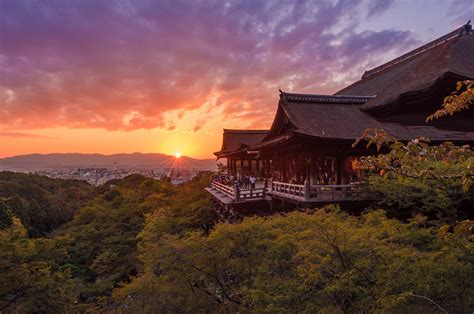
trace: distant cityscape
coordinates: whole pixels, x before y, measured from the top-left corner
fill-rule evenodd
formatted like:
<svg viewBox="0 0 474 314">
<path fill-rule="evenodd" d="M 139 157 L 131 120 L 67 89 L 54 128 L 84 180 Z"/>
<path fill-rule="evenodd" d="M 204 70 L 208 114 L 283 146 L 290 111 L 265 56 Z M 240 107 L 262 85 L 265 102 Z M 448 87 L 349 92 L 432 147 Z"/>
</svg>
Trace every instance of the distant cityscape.
<svg viewBox="0 0 474 314">
<path fill-rule="evenodd" d="M 52 178 L 84 180 L 93 185 L 100 185 L 110 180 L 123 178 L 133 174 L 137 174 L 156 179 L 170 179 L 172 183 L 176 185 L 190 180 L 202 171 L 215 171 L 217 167 L 216 161 L 212 159 L 196 159 L 185 156 L 179 157 L 156 153 L 150 154 L 137 153 L 104 155 L 98 154 L 55 153 L 51 154 L 32 154 L 0 158 L 0 171 L 10 171 L 42 175 Z"/>
<path fill-rule="evenodd" d="M 172 184 L 177 185 L 190 180 L 203 170 L 196 169 L 157 168 L 155 169 L 145 168 L 102 168 L 88 167 L 86 168 L 69 168 L 25 169 L 16 169 L 12 171 L 40 175 L 52 178 L 66 179 L 83 180 L 93 185 L 101 185 L 110 180 L 116 179 L 120 179 L 133 174 L 137 174 L 156 179 L 170 179 Z"/>
</svg>

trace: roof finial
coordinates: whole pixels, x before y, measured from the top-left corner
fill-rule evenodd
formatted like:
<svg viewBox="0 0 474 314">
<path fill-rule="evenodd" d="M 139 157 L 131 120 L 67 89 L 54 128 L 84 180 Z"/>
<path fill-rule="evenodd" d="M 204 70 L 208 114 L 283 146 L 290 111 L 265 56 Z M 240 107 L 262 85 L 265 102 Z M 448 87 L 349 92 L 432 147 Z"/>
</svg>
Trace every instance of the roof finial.
<svg viewBox="0 0 474 314">
<path fill-rule="evenodd" d="M 279 88 L 280 98 L 281 99 L 285 97 L 286 93 L 284 92 Z"/>
<path fill-rule="evenodd" d="M 471 24 L 471 20 L 469 20 L 461 29 L 460 35 L 472 35 L 473 33 L 472 25 Z"/>
</svg>

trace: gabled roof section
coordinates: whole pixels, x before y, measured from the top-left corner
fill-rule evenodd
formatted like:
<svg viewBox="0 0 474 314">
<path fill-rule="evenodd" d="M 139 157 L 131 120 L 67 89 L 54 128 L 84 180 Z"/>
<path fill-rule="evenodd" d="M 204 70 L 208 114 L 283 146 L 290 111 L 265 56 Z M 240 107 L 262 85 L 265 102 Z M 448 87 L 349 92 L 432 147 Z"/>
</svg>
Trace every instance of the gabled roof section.
<svg viewBox="0 0 474 314">
<path fill-rule="evenodd" d="M 374 99 L 374 96 L 325 95 L 293 94 L 281 92 L 278 110 L 270 131 L 260 144 L 251 148 L 257 150 L 287 141 L 291 138 L 298 135 L 316 139 L 352 141 L 361 136 L 367 128 L 382 129 L 401 140 L 408 140 L 419 137 L 427 137 L 434 141 L 444 141 L 448 140 L 455 141 L 474 141 L 474 132 L 460 132 L 441 130 L 431 126 L 412 127 L 396 123 L 385 123 L 377 121 L 373 116 L 361 110 L 361 106 Z M 282 124 L 288 120 L 292 127 L 285 132 Z"/>
<path fill-rule="evenodd" d="M 439 80 L 449 76 L 459 79 L 474 79 L 474 33 L 469 23 L 452 32 L 373 69 L 366 71 L 360 80 L 336 93 L 336 95 L 376 95 L 377 97 L 365 103 L 361 108 L 368 111 L 389 106 L 398 100 L 402 95 L 428 89 Z"/>
<path fill-rule="evenodd" d="M 360 135 L 365 128 L 370 127 L 377 127 L 379 123 L 366 114 L 360 111 L 359 107 L 374 98 L 374 96 L 329 95 L 310 95 L 283 93 L 280 94 L 280 106 L 295 127 L 293 132 L 314 137 L 340 139 L 353 139 Z"/>
<path fill-rule="evenodd" d="M 265 136 L 268 132 L 268 130 L 247 130 L 227 129 L 223 129 L 223 139 L 222 146 L 220 151 L 213 153 L 218 157 L 224 157 L 229 154 L 236 153 L 260 142 Z"/>
<path fill-rule="evenodd" d="M 331 113 L 335 113 L 335 109 L 339 108 L 341 112 L 349 112 L 346 107 L 356 105 L 362 105 L 374 97 L 374 96 L 331 95 L 286 93 L 280 90 L 280 99 L 276 115 L 270 130 L 263 141 L 272 141 L 278 137 L 286 137 L 288 133 L 295 132 L 307 133 L 313 135 L 326 132 L 325 126 L 335 127 L 330 120 Z M 327 116 L 329 120 L 323 120 Z M 325 108 L 325 106 L 330 106 L 330 108 Z M 339 115 L 336 113 L 335 119 Z M 314 121 L 322 121 L 317 123 Z"/>
</svg>

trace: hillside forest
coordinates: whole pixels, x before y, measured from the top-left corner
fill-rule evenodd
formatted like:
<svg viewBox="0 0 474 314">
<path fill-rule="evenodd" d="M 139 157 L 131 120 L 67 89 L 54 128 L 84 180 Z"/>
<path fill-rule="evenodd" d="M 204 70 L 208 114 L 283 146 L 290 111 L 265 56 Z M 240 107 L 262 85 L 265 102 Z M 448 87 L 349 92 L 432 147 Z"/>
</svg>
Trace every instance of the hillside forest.
<svg viewBox="0 0 474 314">
<path fill-rule="evenodd" d="M 264 216 L 248 216 L 232 223 L 216 216 L 209 194 L 205 191 L 212 174 L 204 172 L 189 182 L 176 186 L 165 180 L 157 180 L 134 175 L 96 187 L 80 181 L 52 179 L 35 175 L 6 172 L 0 174 L 0 313 L 241 313 L 257 312 L 262 313 L 470 313 L 474 312 L 474 223 L 473 219 L 474 191 L 472 184 L 474 156 L 470 147 L 446 143 L 431 146 L 427 138 L 401 142 L 381 130 L 368 130 L 355 145 L 374 145 L 385 150 L 376 156 L 363 159 L 372 173 L 363 191 L 375 199 L 353 215 L 336 203 L 322 207 L 274 212 Z M 432 118 L 437 119 L 467 109 L 455 103 L 468 92 L 472 94 L 472 84 L 467 86 L 460 84 L 458 92 Z"/>
</svg>

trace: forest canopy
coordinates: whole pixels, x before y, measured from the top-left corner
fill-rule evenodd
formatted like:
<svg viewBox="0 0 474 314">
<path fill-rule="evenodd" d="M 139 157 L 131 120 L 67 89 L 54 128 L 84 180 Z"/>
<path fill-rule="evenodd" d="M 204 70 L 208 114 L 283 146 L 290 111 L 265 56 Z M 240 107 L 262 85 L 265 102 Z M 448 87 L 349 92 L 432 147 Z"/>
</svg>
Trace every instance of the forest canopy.
<svg viewBox="0 0 474 314">
<path fill-rule="evenodd" d="M 405 221 L 387 217 L 385 209 L 371 210 L 359 216 L 352 216 L 335 206 L 264 217 L 249 217 L 237 225 L 216 221 L 211 203 L 204 189 L 210 177 L 204 174 L 176 188 L 168 182 L 136 176 L 110 182 L 93 190 L 91 198 L 76 211 L 73 218 L 44 237 L 30 237 L 20 219 L 13 217 L 11 223 L 0 231 L 2 245 L 0 251 L 0 309 L 5 312 L 35 312 L 42 309 L 49 312 L 83 311 L 126 312 L 217 312 L 228 311 L 255 312 L 364 312 L 405 310 L 410 312 L 427 311 L 470 312 L 474 307 L 474 287 L 470 278 L 474 276 L 472 222 L 466 221 L 450 225 L 418 215 Z"/>
</svg>

